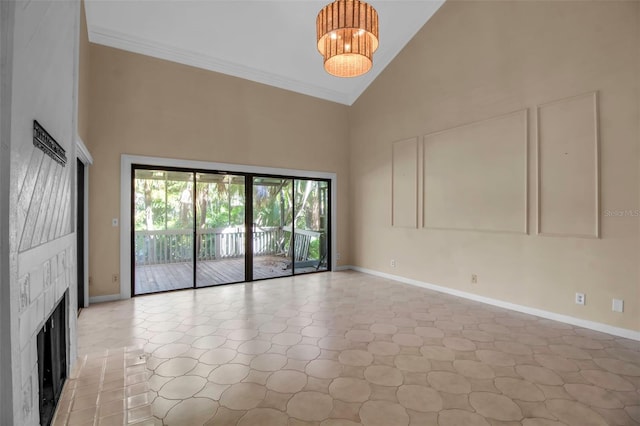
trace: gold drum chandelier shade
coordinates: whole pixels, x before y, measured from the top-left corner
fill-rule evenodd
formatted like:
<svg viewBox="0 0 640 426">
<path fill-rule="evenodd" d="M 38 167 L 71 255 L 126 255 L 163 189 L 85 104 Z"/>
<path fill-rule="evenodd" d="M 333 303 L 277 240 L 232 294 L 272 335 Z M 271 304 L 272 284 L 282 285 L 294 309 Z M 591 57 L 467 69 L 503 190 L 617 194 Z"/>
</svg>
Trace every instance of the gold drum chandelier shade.
<svg viewBox="0 0 640 426">
<path fill-rule="evenodd" d="M 356 77 L 369 71 L 372 66 L 372 57 L 378 46 L 378 15 L 375 9 L 364 1 L 354 0 L 337 0 L 321 9 L 317 17 L 317 48 L 324 58 L 324 67 L 329 74 L 340 77 Z"/>
</svg>

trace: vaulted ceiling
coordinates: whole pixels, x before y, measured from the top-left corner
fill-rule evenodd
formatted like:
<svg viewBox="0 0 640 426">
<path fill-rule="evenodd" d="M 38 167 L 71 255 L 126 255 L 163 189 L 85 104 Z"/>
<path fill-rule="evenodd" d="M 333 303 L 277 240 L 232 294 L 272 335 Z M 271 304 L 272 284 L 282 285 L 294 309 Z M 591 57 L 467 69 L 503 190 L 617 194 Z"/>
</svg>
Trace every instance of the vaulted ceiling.
<svg viewBox="0 0 640 426">
<path fill-rule="evenodd" d="M 90 41 L 95 43 L 235 76 L 350 106 L 439 8 L 445 0 L 373 0 L 369 3 L 376 8 L 379 14 L 380 46 L 374 56 L 374 65 L 371 71 L 360 77 L 345 79 L 331 76 L 324 71 L 322 59 L 316 48 L 315 21 L 318 11 L 331 1 L 301 0 L 271 1 L 267 0 L 249 1 L 241 0 L 86 0 L 86 14 Z"/>
</svg>

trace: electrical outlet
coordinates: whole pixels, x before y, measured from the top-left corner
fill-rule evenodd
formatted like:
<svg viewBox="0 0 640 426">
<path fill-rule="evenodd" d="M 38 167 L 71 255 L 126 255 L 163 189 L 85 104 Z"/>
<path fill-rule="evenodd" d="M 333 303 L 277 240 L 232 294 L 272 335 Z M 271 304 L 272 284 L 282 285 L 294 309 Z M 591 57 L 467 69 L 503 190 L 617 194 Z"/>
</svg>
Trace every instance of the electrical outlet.
<svg viewBox="0 0 640 426">
<path fill-rule="evenodd" d="M 340 253 L 336 253 L 336 260 L 340 260 Z"/>
<path fill-rule="evenodd" d="M 112 277 L 112 282 L 117 283 L 119 280 L 119 275 L 117 274 L 113 274 Z"/>
<path fill-rule="evenodd" d="M 476 274 L 472 274 L 471 277 L 471 283 L 473 284 L 477 284 L 478 282 L 478 278 Z"/>
<path fill-rule="evenodd" d="M 621 299 L 615 299 L 615 297 L 612 301 L 612 311 L 617 312 L 623 312 L 624 306 L 624 301 Z"/>
<path fill-rule="evenodd" d="M 575 296 L 575 303 L 581 305 L 585 305 L 586 299 L 586 297 L 584 293 L 576 293 Z"/>
<path fill-rule="evenodd" d="M 117 227 L 119 226 L 119 222 L 118 218 L 113 218 L 112 221 L 112 227 Z"/>
<path fill-rule="evenodd" d="M 396 260 L 394 259 L 392 259 L 390 263 L 391 267 L 395 268 L 397 265 Z"/>
</svg>

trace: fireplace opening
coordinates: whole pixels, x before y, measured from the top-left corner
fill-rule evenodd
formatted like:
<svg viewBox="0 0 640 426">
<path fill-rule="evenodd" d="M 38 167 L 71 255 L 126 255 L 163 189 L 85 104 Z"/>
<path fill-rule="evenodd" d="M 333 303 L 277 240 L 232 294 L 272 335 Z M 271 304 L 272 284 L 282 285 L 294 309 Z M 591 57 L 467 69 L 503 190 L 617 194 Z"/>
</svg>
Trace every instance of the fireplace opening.
<svg viewBox="0 0 640 426">
<path fill-rule="evenodd" d="M 51 315 L 45 322 L 37 337 L 38 366 L 39 382 L 39 398 L 40 424 L 44 426 L 50 425 L 67 376 L 66 343 L 66 293 Z"/>
</svg>

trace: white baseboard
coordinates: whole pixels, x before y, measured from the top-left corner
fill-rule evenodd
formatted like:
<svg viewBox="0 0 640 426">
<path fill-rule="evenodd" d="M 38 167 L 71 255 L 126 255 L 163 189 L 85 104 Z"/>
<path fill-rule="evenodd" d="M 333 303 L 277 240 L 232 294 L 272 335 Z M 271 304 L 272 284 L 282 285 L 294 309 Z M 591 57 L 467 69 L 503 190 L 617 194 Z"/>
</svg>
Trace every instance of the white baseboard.
<svg viewBox="0 0 640 426">
<path fill-rule="evenodd" d="M 90 304 L 99 303 L 109 302 L 119 300 L 121 299 L 120 294 L 113 294 L 109 295 L 105 295 L 89 297 L 89 302 Z"/>
<path fill-rule="evenodd" d="M 351 265 L 340 265 L 342 266 L 337 266 L 332 270 L 337 271 L 342 271 L 354 269 L 353 268 Z"/>
<path fill-rule="evenodd" d="M 339 270 L 344 270 L 348 269 L 420 287 L 439 292 L 444 293 L 479 302 L 507 309 L 569 324 L 605 333 L 638 341 L 640 341 L 640 331 L 616 327 L 601 323 L 582 319 L 552 312 L 499 300 L 445 287 L 423 282 L 408 278 L 356 266 L 341 266 Z"/>
</svg>

